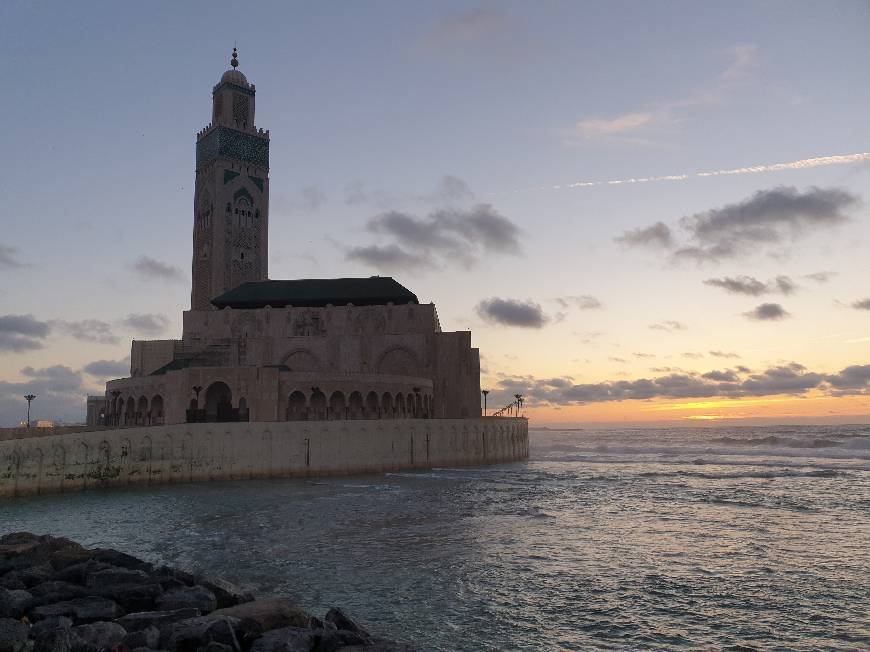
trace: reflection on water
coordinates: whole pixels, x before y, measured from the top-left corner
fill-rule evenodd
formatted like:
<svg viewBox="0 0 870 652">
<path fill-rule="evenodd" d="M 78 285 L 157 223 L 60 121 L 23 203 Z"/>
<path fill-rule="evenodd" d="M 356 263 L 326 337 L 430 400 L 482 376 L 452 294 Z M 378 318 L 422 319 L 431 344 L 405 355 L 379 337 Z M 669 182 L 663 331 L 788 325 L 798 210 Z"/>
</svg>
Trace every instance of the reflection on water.
<svg viewBox="0 0 870 652">
<path fill-rule="evenodd" d="M 218 574 L 262 593 L 292 594 L 315 612 L 339 604 L 380 633 L 435 650 L 466 650 L 714 647 L 863 648 L 870 646 L 870 581 L 870 428 L 837 426 L 708 430 L 533 432 L 530 462 L 478 469 L 448 469 L 367 477 L 198 484 L 29 498 L 0 503 L 0 531 L 27 530 L 71 537 L 89 545 L 114 546 L 154 561 Z"/>
</svg>

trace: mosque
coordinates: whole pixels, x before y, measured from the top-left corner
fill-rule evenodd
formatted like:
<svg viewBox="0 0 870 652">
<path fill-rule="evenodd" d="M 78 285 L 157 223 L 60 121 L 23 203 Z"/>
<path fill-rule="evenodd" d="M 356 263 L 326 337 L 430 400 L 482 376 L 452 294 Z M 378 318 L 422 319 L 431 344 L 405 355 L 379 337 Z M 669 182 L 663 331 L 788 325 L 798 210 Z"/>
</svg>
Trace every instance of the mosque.
<svg viewBox="0 0 870 652">
<path fill-rule="evenodd" d="M 212 121 L 196 135 L 191 306 L 184 314 L 181 340 L 132 341 L 130 377 L 108 381 L 104 396 L 88 398 L 88 425 L 120 426 L 243 421 L 258 422 L 361 419 L 471 418 L 480 416 L 479 354 L 468 331 L 442 332 L 434 304 L 421 304 L 413 292 L 390 277 L 280 280 L 268 279 L 269 173 L 270 131 L 255 127 L 255 87 L 239 69 L 235 48 L 230 67 L 212 89 Z"/>
</svg>

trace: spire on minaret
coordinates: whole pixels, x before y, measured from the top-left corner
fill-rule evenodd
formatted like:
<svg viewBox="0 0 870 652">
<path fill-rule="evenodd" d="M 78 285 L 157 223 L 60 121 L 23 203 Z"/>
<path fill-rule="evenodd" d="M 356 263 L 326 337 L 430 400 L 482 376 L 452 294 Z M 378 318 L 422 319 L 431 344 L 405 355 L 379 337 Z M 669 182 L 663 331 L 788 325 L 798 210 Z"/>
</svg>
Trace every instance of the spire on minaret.
<svg viewBox="0 0 870 652">
<path fill-rule="evenodd" d="M 237 56 L 237 48 L 235 47 L 234 46 L 231 61 L 231 65 L 234 69 L 238 67 L 239 64 Z"/>
</svg>

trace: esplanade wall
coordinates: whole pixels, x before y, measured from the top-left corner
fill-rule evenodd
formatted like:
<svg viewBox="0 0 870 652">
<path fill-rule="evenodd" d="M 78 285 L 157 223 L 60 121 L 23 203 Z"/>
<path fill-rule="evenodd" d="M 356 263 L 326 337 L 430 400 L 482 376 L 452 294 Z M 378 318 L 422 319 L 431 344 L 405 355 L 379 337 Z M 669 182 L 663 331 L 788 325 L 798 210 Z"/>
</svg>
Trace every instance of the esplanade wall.
<svg viewBox="0 0 870 652">
<path fill-rule="evenodd" d="M 165 425 L 104 430 L 0 441 L 0 497 L 7 497 L 134 485 L 259 478 L 357 474 L 448 466 L 483 465 L 526 459 L 528 455 L 528 421 L 524 418 L 485 417 L 469 419 L 420 419 L 210 423 Z"/>
</svg>

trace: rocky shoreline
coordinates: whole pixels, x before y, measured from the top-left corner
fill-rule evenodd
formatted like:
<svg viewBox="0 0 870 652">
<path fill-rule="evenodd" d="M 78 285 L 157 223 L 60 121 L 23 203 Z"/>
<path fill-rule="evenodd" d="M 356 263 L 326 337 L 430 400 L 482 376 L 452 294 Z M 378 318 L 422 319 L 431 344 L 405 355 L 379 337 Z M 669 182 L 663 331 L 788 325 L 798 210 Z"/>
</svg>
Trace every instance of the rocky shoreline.
<svg viewBox="0 0 870 652">
<path fill-rule="evenodd" d="M 278 652 L 411 652 L 414 648 L 375 637 L 334 607 L 321 619 L 304 612 L 291 598 L 256 598 L 228 582 L 150 563 L 113 549 L 87 549 L 69 539 L 23 533 L 14 533 L 0 537 L 0 652 Z"/>
</svg>

